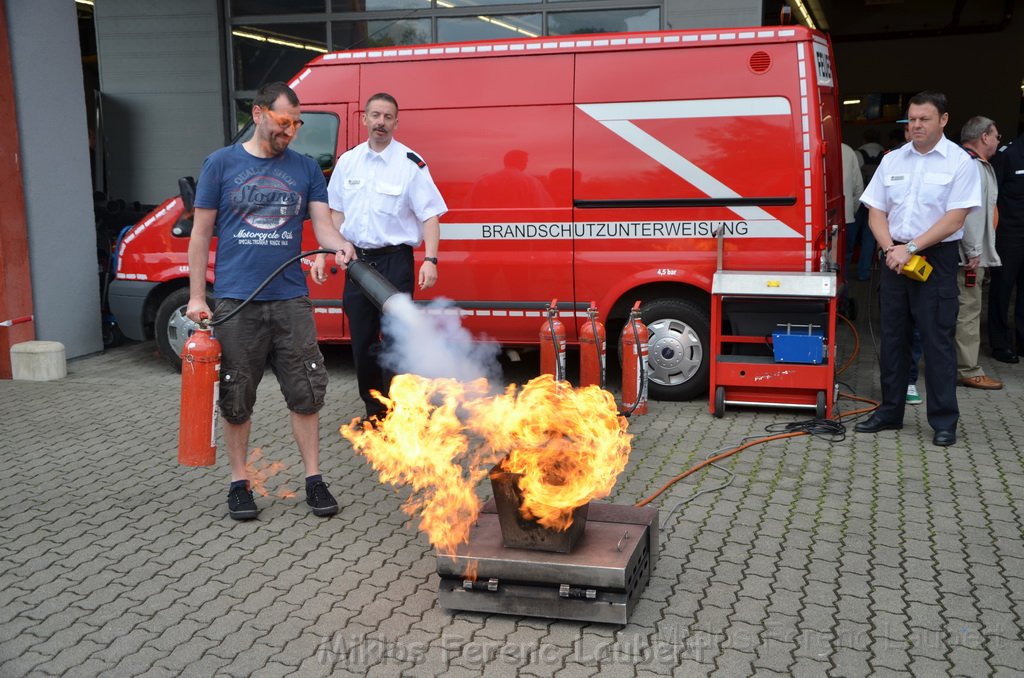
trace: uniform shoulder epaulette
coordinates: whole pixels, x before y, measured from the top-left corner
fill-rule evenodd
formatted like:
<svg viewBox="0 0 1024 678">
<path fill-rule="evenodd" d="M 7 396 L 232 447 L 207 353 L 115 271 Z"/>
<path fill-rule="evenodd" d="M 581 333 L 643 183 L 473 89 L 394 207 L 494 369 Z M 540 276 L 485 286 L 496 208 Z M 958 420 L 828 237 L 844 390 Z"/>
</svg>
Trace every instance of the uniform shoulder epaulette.
<svg viewBox="0 0 1024 678">
<path fill-rule="evenodd" d="M 407 152 L 407 158 L 416 164 L 420 169 L 426 167 L 426 163 L 418 155 L 411 151 Z"/>
</svg>

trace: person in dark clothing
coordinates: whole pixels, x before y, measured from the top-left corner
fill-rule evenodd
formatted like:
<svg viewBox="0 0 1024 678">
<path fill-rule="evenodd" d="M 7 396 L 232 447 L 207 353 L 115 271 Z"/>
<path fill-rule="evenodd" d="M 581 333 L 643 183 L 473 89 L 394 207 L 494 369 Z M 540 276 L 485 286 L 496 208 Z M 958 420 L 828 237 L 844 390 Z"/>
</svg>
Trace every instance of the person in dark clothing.
<svg viewBox="0 0 1024 678">
<path fill-rule="evenodd" d="M 998 193 L 998 224 L 995 241 L 996 251 L 1002 263 L 1001 267 L 991 269 L 989 295 L 988 324 L 989 344 L 993 358 L 1006 363 L 1017 363 L 1024 352 L 1024 271 L 1024 134 L 1001 149 L 992 157 L 991 164 L 995 171 Z M 1009 322 L 1010 304 L 1017 291 L 1013 312 L 1013 325 Z"/>
</svg>

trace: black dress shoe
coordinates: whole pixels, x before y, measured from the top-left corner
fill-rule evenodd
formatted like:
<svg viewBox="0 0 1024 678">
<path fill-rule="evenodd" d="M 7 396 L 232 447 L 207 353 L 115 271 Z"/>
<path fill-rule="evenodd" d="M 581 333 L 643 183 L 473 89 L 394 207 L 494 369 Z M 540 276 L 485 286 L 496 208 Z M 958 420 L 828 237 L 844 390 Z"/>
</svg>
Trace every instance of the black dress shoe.
<svg viewBox="0 0 1024 678">
<path fill-rule="evenodd" d="M 1019 357 L 1015 352 L 1009 349 L 1000 349 L 992 349 L 992 356 L 995 360 L 1006 363 L 1019 363 Z"/>
<path fill-rule="evenodd" d="M 884 430 L 897 430 L 902 429 L 902 423 L 887 422 L 874 415 L 864 421 L 860 422 L 855 425 L 854 430 L 860 433 L 875 433 Z"/>
<path fill-rule="evenodd" d="M 950 446 L 956 443 L 956 431 L 951 429 L 949 430 L 936 430 L 933 437 L 933 444 L 937 446 Z"/>
</svg>

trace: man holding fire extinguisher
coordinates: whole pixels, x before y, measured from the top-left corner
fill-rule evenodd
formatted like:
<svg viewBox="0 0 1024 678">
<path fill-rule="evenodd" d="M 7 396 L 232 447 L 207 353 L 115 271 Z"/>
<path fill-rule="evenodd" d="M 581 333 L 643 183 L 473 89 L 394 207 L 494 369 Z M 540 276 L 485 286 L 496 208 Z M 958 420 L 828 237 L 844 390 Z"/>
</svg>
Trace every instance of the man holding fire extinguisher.
<svg viewBox="0 0 1024 678">
<path fill-rule="evenodd" d="M 283 82 L 264 85 L 253 100 L 254 135 L 246 142 L 219 149 L 206 159 L 197 184 L 194 221 L 189 247 L 190 295 L 186 314 L 192 321 L 221 318 L 235 309 L 284 262 L 300 253 L 303 223 L 308 214 L 320 245 L 336 250 L 336 261 L 340 267 L 353 258 L 354 251 L 333 226 L 323 173 L 315 161 L 287 148 L 301 127 L 299 101 L 293 90 Z M 337 514 L 338 507 L 319 471 L 319 410 L 323 407 L 328 377 L 316 339 L 312 306 L 301 265 L 297 259 L 232 317 L 215 328 L 222 352 L 219 404 L 231 469 L 228 503 L 230 517 L 241 521 L 257 517 L 258 512 L 246 474 L 246 462 L 253 409 L 259 384 L 267 364 L 274 370 L 290 412 L 292 430 L 305 467 L 307 502 L 316 516 Z M 206 302 L 206 276 L 211 238 L 218 235 L 215 269 L 216 310 L 212 313 Z"/>
</svg>

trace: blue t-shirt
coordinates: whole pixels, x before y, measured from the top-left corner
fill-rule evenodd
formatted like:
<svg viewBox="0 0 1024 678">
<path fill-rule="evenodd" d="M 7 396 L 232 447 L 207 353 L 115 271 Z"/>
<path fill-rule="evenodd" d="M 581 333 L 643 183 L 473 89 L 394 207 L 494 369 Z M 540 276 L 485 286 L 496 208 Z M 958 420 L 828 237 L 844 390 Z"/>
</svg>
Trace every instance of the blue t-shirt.
<svg viewBox="0 0 1024 678">
<path fill-rule="evenodd" d="M 245 299 L 268 276 L 289 258 L 301 252 L 302 229 L 310 201 L 327 203 L 326 186 L 322 171 L 314 160 L 289 149 L 275 158 L 258 158 L 247 152 L 240 143 L 217 150 L 206 159 L 197 184 L 195 207 L 218 210 L 214 235 L 218 237 L 215 265 L 214 295 L 218 298 Z M 308 288 L 300 261 L 296 261 L 275 278 L 255 299 L 262 300 L 284 300 L 308 295 Z"/>
</svg>

